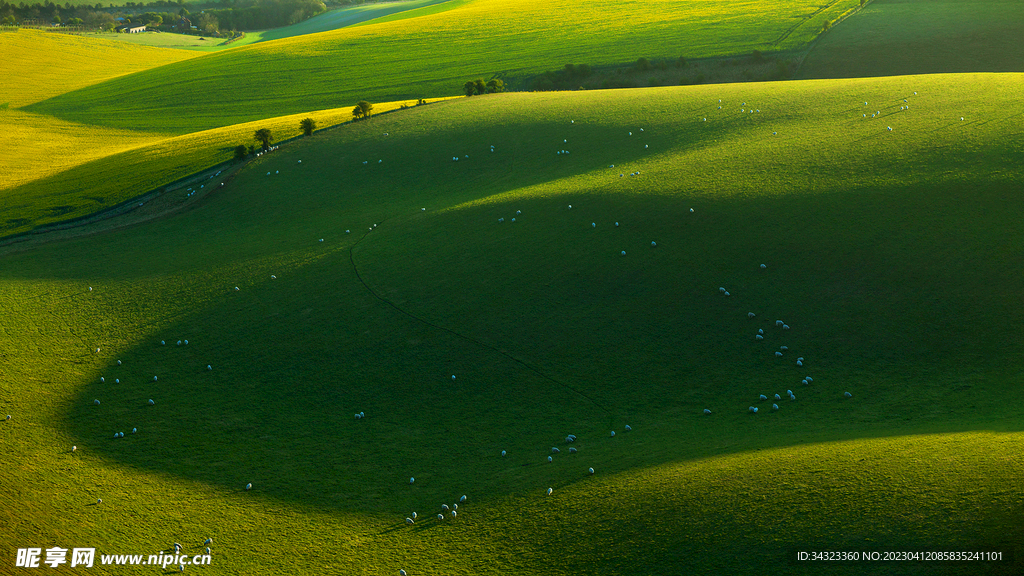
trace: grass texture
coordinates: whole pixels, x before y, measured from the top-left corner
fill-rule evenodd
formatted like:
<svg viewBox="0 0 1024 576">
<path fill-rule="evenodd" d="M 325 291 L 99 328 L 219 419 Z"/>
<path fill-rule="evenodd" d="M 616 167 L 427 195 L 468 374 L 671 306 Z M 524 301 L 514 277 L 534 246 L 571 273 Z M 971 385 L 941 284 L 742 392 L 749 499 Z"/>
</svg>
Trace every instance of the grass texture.
<svg viewBox="0 0 1024 576">
<path fill-rule="evenodd" d="M 119 127 L 125 114 L 137 120 L 136 129 L 181 133 L 341 105 L 357 100 L 388 101 L 460 94 L 465 80 L 500 75 L 510 82 L 573 62 L 595 66 L 633 62 L 640 57 L 684 56 L 693 58 L 801 48 L 818 35 L 822 21 L 836 17 L 856 4 L 856 0 L 836 0 L 823 6 L 804 0 L 762 1 L 739 4 L 726 0 L 633 2 L 603 0 L 582 4 L 575 0 L 538 1 L 477 0 L 453 7 L 442 4 L 427 9 L 426 15 L 326 32 L 241 47 L 75 91 L 34 105 L 31 111 L 89 124 Z M 201 117 L 180 113 L 178 103 L 187 100 L 204 113 Z"/>
<path fill-rule="evenodd" d="M 0 490 L 0 555 L 28 546 L 96 546 L 107 552 L 158 551 L 180 541 L 191 554 L 213 537 L 211 574 L 314 572 L 441 574 L 818 574 L 823 567 L 794 561 L 797 550 L 1003 549 L 1005 563 L 831 564 L 835 574 L 1017 574 L 1021 567 L 1021 377 L 1024 372 L 1019 296 L 1024 290 L 1019 159 L 1024 139 L 1012 102 L 1022 79 L 1019 74 L 970 74 L 542 94 L 511 94 L 443 102 L 327 131 L 257 159 L 197 209 L 135 227 L 49 245 L 0 259 L 0 333 L 8 343 L 0 375 L 0 457 L 7 464 Z M 433 519 L 465 493 L 458 518 Z M 791 388 L 797 400 L 757 400 Z M 572 433 L 580 453 L 569 454 L 563 438 Z"/>
</svg>

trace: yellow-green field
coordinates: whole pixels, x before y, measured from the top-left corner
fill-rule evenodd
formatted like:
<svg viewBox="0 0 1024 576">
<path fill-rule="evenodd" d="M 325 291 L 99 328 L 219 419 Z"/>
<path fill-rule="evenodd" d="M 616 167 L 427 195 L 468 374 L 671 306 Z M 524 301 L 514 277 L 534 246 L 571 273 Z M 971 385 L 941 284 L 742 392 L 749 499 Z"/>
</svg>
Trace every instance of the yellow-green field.
<svg viewBox="0 0 1024 576">
<path fill-rule="evenodd" d="M 513 86 L 528 77 L 572 63 L 586 63 L 594 67 L 632 63 L 640 57 L 695 58 L 803 48 L 820 32 L 821 24 L 859 5 L 857 0 L 836 0 L 824 6 L 809 0 L 756 1 L 748 4 L 717 0 L 598 1 L 582 3 L 578 0 L 474 0 L 452 8 L 445 4 L 425 8 L 426 15 L 265 42 L 220 52 L 83 89 L 34 105 L 32 111 L 92 124 L 119 126 L 119 117 L 126 114 L 137 120 L 139 129 L 180 133 L 312 110 L 348 105 L 358 100 L 385 101 L 460 94 L 465 80 L 499 75 Z M 189 100 L 203 115 L 181 115 L 177 103 Z"/>
<path fill-rule="evenodd" d="M 113 78 L 196 57 L 196 53 L 178 50 L 134 45 L 86 36 L 50 33 L 29 29 L 0 34 L 0 54 L 4 55 L 3 82 L 0 82 L 0 105 L 7 104 L 11 107 L 21 107 Z M 130 120 L 122 116 L 117 123 L 121 129 L 131 129 Z"/>
<path fill-rule="evenodd" d="M 13 148 L 14 153 L 0 163 L 0 178 L 8 184 L 0 189 L 4 202 L 0 209 L 0 235 L 19 234 L 43 225 L 81 217 L 116 205 L 233 158 L 233 149 L 240 144 L 255 145 L 254 132 L 262 128 L 270 128 L 277 142 L 301 135 L 299 122 L 306 117 L 313 118 L 321 129 L 352 120 L 351 107 L 346 107 L 273 118 L 173 137 L 148 133 L 136 133 L 106 128 L 74 126 L 61 121 L 15 111 L 0 112 L 0 116 L 22 121 L 21 128 L 15 131 L 16 141 L 27 141 L 27 145 Z M 374 113 L 385 113 L 407 106 L 416 106 L 416 100 L 374 104 Z M 45 152 L 65 150 L 70 150 L 56 162 L 47 162 Z"/>
</svg>

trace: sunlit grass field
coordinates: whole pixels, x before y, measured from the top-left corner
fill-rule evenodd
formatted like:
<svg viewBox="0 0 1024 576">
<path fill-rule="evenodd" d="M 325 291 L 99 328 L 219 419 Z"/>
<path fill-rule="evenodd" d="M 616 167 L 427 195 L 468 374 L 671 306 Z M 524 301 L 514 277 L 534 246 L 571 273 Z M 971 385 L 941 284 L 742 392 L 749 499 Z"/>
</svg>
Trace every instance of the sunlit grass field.
<svg viewBox="0 0 1024 576">
<path fill-rule="evenodd" d="M 1018 74 L 965 74 L 480 97 L 433 104 L 325 131 L 257 159 L 196 209 L 124 230 L 54 244 L 0 258 L 0 333 L 7 342 L 0 374 L 0 459 L 8 463 L 0 490 L 0 556 L 28 546 L 95 546 L 104 552 L 157 552 L 180 542 L 191 555 L 213 537 L 211 574 L 293 573 L 420 574 L 820 574 L 823 567 L 793 560 L 800 550 L 1003 550 L 1002 563 L 835 563 L 829 574 L 1017 574 L 1021 571 L 1022 350 L 1024 233 L 1020 187 L 1024 133 L 1011 108 L 1023 78 Z M 434 517 L 465 494 L 458 516 Z"/>
<path fill-rule="evenodd" d="M 86 36 L 50 33 L 29 29 L 21 29 L 15 32 L 0 33 L 0 52 L 3 56 L 3 80 L 0 84 L 0 106 L 7 104 L 12 108 L 24 106 L 112 78 L 171 63 L 189 59 L 198 55 L 194 52 L 134 45 Z M 131 129 L 131 119 L 118 112 L 115 126 L 121 129 Z"/>
<path fill-rule="evenodd" d="M 803 78 L 865 77 L 910 74 L 961 72 L 1024 72 L 1024 48 L 1018 40 L 1024 30 L 1024 3 L 998 0 L 873 0 L 865 9 L 822 37 L 804 62 L 799 75 Z"/>
<path fill-rule="evenodd" d="M 82 217 L 114 206 L 188 176 L 233 159 L 236 145 L 258 145 L 253 138 L 255 130 L 269 128 L 277 142 L 302 135 L 299 123 L 304 118 L 313 118 L 321 130 L 353 119 L 350 106 L 273 118 L 178 136 L 123 131 L 107 128 L 75 125 L 14 110 L 0 112 L 0 119 L 9 118 L 14 122 L 12 154 L 0 159 L 0 192 L 4 201 L 0 206 L 0 236 L 22 233 L 43 225 Z M 415 100 L 375 104 L 374 113 L 384 113 L 415 104 Z"/>
<path fill-rule="evenodd" d="M 96 37 L 134 44 L 211 52 L 234 48 L 260 42 L 339 29 L 386 17 L 397 19 L 405 17 L 403 13 L 442 3 L 446 0 L 401 0 L 393 2 L 381 2 L 358 5 L 333 10 L 293 25 L 273 29 L 246 32 L 244 37 L 228 43 L 225 38 L 219 38 L 149 31 L 141 34 L 121 34 L 113 33 L 95 34 Z"/>
<path fill-rule="evenodd" d="M 294 37 L 228 50 L 69 93 L 32 106 L 32 111 L 90 124 L 120 127 L 124 114 L 138 120 L 138 129 L 180 133 L 348 104 L 359 100 L 384 101 L 459 94 L 465 80 L 500 75 L 512 83 L 529 75 L 563 67 L 568 62 L 599 66 L 634 62 L 640 57 L 695 58 L 803 48 L 818 34 L 825 19 L 834 19 L 859 4 L 856 0 L 836 0 L 824 6 L 805 0 L 759 1 L 754 2 L 657 0 L 628 2 L 605 0 L 583 3 L 576 0 L 475 0 L 454 8 L 441 4 L 435 13 L 321 33 Z M 187 100 L 205 116 L 182 115 L 177 104 Z"/>
</svg>

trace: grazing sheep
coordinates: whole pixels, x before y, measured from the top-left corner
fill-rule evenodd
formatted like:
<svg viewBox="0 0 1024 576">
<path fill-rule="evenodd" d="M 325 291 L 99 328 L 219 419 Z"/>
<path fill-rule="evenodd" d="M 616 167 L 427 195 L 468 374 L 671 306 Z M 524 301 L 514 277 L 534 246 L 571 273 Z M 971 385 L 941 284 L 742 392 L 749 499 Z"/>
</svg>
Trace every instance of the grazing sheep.
<svg viewBox="0 0 1024 576">
<path fill-rule="evenodd" d="M 96 405 L 100 405 L 100 402 L 97 398 L 95 401 L 94 399 L 94 404 Z"/>
<path fill-rule="evenodd" d="M 797 360 L 802 362 L 805 359 L 802 357 L 798 357 Z"/>
<path fill-rule="evenodd" d="M 207 369 L 208 371 L 212 371 L 212 367 L 211 365 L 207 365 Z"/>
<path fill-rule="evenodd" d="M 712 412 L 708 409 L 704 409 L 703 412 L 706 415 L 710 415 L 711 413 Z"/>
<path fill-rule="evenodd" d="M 451 376 L 452 380 L 456 380 L 456 375 L 453 375 Z"/>
<path fill-rule="evenodd" d="M 101 377 L 100 380 L 101 383 L 104 383 L 105 381 L 104 377 Z"/>
<path fill-rule="evenodd" d="M 566 438 L 566 442 L 569 443 L 573 442 L 576 440 L 576 436 L 572 434 L 568 434 Z"/>
<path fill-rule="evenodd" d="M 730 296 L 730 294 L 727 290 L 725 293 L 724 291 L 724 296 Z"/>
<path fill-rule="evenodd" d="M 689 211 L 692 213 L 694 212 L 694 209 L 692 208 L 691 207 Z"/>
<path fill-rule="evenodd" d="M 615 431 L 611 431 L 610 434 L 610 436 L 614 437 L 615 435 Z"/>
<path fill-rule="evenodd" d="M 626 432 L 627 431 L 631 431 L 632 430 L 631 426 L 627 425 L 626 424 L 624 428 Z"/>
<path fill-rule="evenodd" d="M 751 406 L 748 408 L 751 413 L 756 413 L 758 412 L 758 408 L 753 406 Z"/>
<path fill-rule="evenodd" d="M 442 504 L 441 506 L 442 510 L 447 511 L 451 510 L 447 504 Z"/>
<path fill-rule="evenodd" d="M 748 312 L 747 316 L 752 319 L 753 318 L 755 317 L 755 313 L 751 312 Z"/>
<path fill-rule="evenodd" d="M 249 482 L 245 487 L 246 490 L 251 490 L 252 486 L 251 482 L 250 484 Z"/>
<path fill-rule="evenodd" d="M 802 367 L 803 366 L 803 362 L 801 360 L 797 360 L 796 363 L 796 364 L 798 367 Z"/>
<path fill-rule="evenodd" d="M 132 432 L 132 434 L 136 434 L 138 429 L 133 427 Z"/>
<path fill-rule="evenodd" d="M 777 320 L 775 324 L 776 324 L 777 327 L 783 325 L 783 321 L 779 320 Z"/>
<path fill-rule="evenodd" d="M 101 504 L 102 503 L 102 499 L 97 499 L 97 504 Z"/>
<path fill-rule="evenodd" d="M 763 394 L 762 393 L 759 397 L 760 400 L 762 401 L 767 400 L 767 396 Z"/>
<path fill-rule="evenodd" d="M 813 382 L 813 379 L 809 376 L 808 376 L 804 378 L 808 383 Z"/>
<path fill-rule="evenodd" d="M 466 495 L 462 495 L 460 498 L 460 503 L 464 503 L 466 501 L 467 497 Z"/>
<path fill-rule="evenodd" d="M 626 254 L 626 252 L 625 251 L 621 251 L 621 256 L 625 256 Z"/>
<path fill-rule="evenodd" d="M 652 247 L 656 247 L 657 246 L 655 241 L 652 241 L 651 244 Z"/>
<path fill-rule="evenodd" d="M 187 340 L 183 340 L 183 344 L 186 345 L 188 345 L 189 341 L 186 339 Z"/>
<path fill-rule="evenodd" d="M 783 356 L 782 352 L 776 351 L 775 354 L 776 357 L 780 357 Z"/>
<path fill-rule="evenodd" d="M 592 227 L 595 228 L 596 228 L 596 223 L 593 223 L 592 221 Z"/>
<path fill-rule="evenodd" d="M 553 492 L 553 488 L 548 487 L 550 488 L 547 489 L 547 495 L 550 496 Z"/>
<path fill-rule="evenodd" d="M 791 390 L 787 390 L 787 394 L 790 396 L 793 396 L 793 392 Z"/>
<path fill-rule="evenodd" d="M 784 351 L 788 351 L 788 347 L 786 346 L 780 346 L 780 350 Z"/>
<path fill-rule="evenodd" d="M 410 477 L 409 482 L 411 484 L 415 482 L 415 478 L 414 477 Z"/>
<path fill-rule="evenodd" d="M 776 393 L 774 396 L 774 399 L 777 400 L 781 400 L 781 396 L 780 395 Z"/>
<path fill-rule="evenodd" d="M 153 399 L 149 399 L 148 402 L 149 405 L 154 405 L 155 403 Z M 97 402 L 98 404 L 98 401 Z"/>
<path fill-rule="evenodd" d="M 153 378 L 153 381 L 157 381 L 158 379 L 157 375 L 156 377 L 155 375 Z"/>
<path fill-rule="evenodd" d="M 457 511 L 453 510 L 451 513 L 451 517 L 453 518 L 457 517 Z"/>
<path fill-rule="evenodd" d="M 506 451 L 504 450 L 501 451 L 501 456 L 504 457 L 506 456 Z"/>
<path fill-rule="evenodd" d="M 553 462 L 553 459 L 550 455 L 549 457 L 548 455 L 547 460 L 549 463 Z"/>
<path fill-rule="evenodd" d="M 119 379 L 115 378 L 115 384 L 119 384 Z"/>
<path fill-rule="evenodd" d="M 556 447 L 554 447 L 551 449 L 552 453 L 560 453 L 560 450 Z"/>
<path fill-rule="evenodd" d="M 847 398 L 851 398 L 852 396 L 853 395 L 849 392 L 845 392 L 844 395 Z"/>
<path fill-rule="evenodd" d="M 572 454 L 577 453 L 577 449 L 574 447 L 570 447 L 569 449 L 569 453 Z"/>
<path fill-rule="evenodd" d="M 763 329 L 759 329 L 758 332 L 758 334 L 763 335 Z"/>
<path fill-rule="evenodd" d="M 777 404 L 773 404 L 772 406 L 773 410 L 778 410 L 779 408 Z"/>
<path fill-rule="evenodd" d="M 782 328 L 785 330 L 789 330 L 790 328 L 787 324 L 783 324 Z"/>
<path fill-rule="evenodd" d="M 437 514 L 437 518 L 439 521 L 443 521 L 444 517 L 443 514 L 439 513 Z"/>
<path fill-rule="evenodd" d="M 802 385 L 808 385 L 808 381 L 805 379 L 801 381 Z"/>
<path fill-rule="evenodd" d="M 755 339 L 759 341 L 762 340 L 763 340 L 763 336 L 759 334 L 757 334 L 756 336 L 755 334 Z"/>
</svg>

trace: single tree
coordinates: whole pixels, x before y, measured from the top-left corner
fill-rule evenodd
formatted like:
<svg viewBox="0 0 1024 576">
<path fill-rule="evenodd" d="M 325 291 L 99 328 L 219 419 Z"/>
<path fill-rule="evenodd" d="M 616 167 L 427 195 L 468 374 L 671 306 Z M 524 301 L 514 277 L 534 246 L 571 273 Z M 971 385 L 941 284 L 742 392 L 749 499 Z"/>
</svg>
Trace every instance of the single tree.
<svg viewBox="0 0 1024 576">
<path fill-rule="evenodd" d="M 476 79 L 474 82 L 474 86 L 476 94 L 481 95 L 487 93 L 487 87 L 485 81 L 482 79 Z"/>
<path fill-rule="evenodd" d="M 305 136 L 311 136 L 316 128 L 316 121 L 313 119 L 308 117 L 300 121 L 300 126 Z"/>
<path fill-rule="evenodd" d="M 245 144 L 241 144 L 234 148 L 234 160 L 239 161 L 244 160 L 247 155 L 247 149 Z"/>
<path fill-rule="evenodd" d="M 473 96 L 476 92 L 476 85 L 474 81 L 467 81 L 463 86 L 466 96 L 469 97 Z"/>
<path fill-rule="evenodd" d="M 262 144 L 262 150 L 265 151 L 269 148 L 270 143 L 274 140 L 270 130 L 266 128 L 262 128 L 254 132 L 254 138 Z"/>
<path fill-rule="evenodd" d="M 367 118 L 370 116 L 373 106 L 372 104 L 365 100 L 363 101 L 359 101 L 353 110 L 353 116 L 357 119 L 363 118 Z"/>
<path fill-rule="evenodd" d="M 487 81 L 487 93 L 499 93 L 504 91 L 504 82 L 500 79 L 495 78 Z"/>
</svg>

